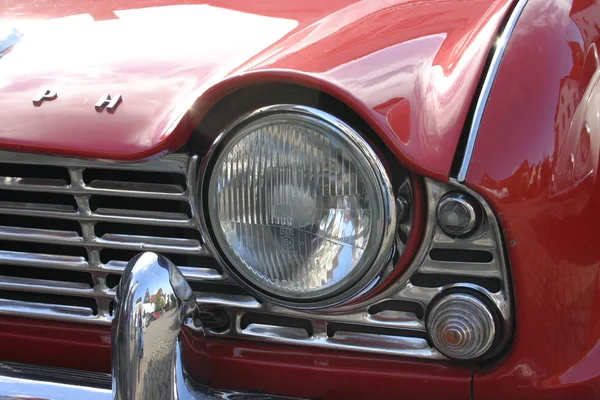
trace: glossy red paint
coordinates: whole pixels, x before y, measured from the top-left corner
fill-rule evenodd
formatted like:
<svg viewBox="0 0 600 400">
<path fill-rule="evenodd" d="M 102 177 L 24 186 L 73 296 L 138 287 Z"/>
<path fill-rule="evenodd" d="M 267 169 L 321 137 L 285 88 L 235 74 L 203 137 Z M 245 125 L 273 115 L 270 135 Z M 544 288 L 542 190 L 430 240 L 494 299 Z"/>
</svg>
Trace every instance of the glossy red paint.
<svg viewBox="0 0 600 400">
<path fill-rule="evenodd" d="M 421 362 L 388 357 L 359 356 L 349 353 L 269 345 L 245 341 L 211 339 L 208 344 L 194 332 L 184 331 L 184 341 L 190 370 L 205 381 L 215 387 L 243 390 L 257 390 L 271 393 L 308 398 L 318 398 L 323 400 L 376 398 L 385 399 L 397 398 L 399 393 L 406 398 L 436 398 L 469 400 L 471 369 L 459 368 L 438 363 Z M 110 372 L 110 329 L 34 320 L 0 317 L 0 341 L 11 345 L 0 347 L 0 359 L 104 372 Z M 206 375 L 207 364 L 210 371 Z"/>
<path fill-rule="evenodd" d="M 239 343 L 222 340 L 214 342 L 209 348 L 211 356 L 211 367 L 214 378 L 211 383 L 214 387 L 225 387 L 233 385 L 235 389 L 255 388 L 259 390 L 307 398 L 328 400 L 343 399 L 429 399 L 466 400 L 470 399 L 471 370 L 437 363 L 420 362 L 389 357 L 357 356 L 356 354 L 315 350 L 299 349 L 246 342 Z M 235 376 L 235 381 L 230 380 L 230 376 Z"/>
<path fill-rule="evenodd" d="M 408 0 L 263 1 L 217 0 L 202 2 L 163 0 L 132 1 L 28 1 L 4 0 L 0 16 L 1 24 L 14 25 L 26 33 L 22 41 L 0 60 L 0 148 L 108 159 L 129 160 L 148 158 L 183 146 L 194 125 L 220 97 L 242 87 L 265 81 L 289 82 L 317 88 L 341 99 L 365 119 L 405 165 L 428 176 L 447 179 L 452 158 L 490 45 L 513 0 L 434 1 Z M 104 93 L 121 94 L 124 100 L 114 114 L 94 111 L 94 105 Z M 34 108 L 31 97 L 48 87 L 58 91 L 58 98 Z"/>
<path fill-rule="evenodd" d="M 252 390 L 304 398 L 329 400 L 340 399 L 394 399 L 401 395 L 405 398 L 446 399 L 469 399 L 471 370 L 442 364 L 399 359 L 395 357 L 386 357 L 327 351 L 317 349 L 299 348 L 252 342 L 212 339 L 208 343 L 192 332 L 186 331 L 184 338 L 187 348 L 188 368 L 197 376 L 201 376 L 212 387 L 242 390 Z M 210 368 L 210 375 L 201 373 L 208 361 Z"/>
<path fill-rule="evenodd" d="M 79 325 L 73 324 L 5 317 L 0 317 L 0 345 L 0 361 L 11 361 L 101 372 L 110 372 L 110 328 Z"/>
<path fill-rule="evenodd" d="M 509 43 L 488 103 L 467 178 L 468 185 L 483 194 L 498 213 L 503 223 L 512 269 L 516 302 L 516 328 L 512 350 L 499 364 L 477 373 L 474 380 L 474 399 L 600 399 L 600 258 L 597 253 L 600 234 L 600 184 L 598 177 L 600 145 L 600 60 L 598 53 L 600 42 L 600 2 L 596 0 L 530 0 Z"/>
</svg>

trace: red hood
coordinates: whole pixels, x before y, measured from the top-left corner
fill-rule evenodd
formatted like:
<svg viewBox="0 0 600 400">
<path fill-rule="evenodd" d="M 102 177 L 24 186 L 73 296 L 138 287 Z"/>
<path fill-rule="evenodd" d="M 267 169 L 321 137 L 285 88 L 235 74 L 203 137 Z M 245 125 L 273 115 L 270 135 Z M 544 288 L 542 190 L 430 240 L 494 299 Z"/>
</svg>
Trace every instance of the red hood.
<svg viewBox="0 0 600 400">
<path fill-rule="evenodd" d="M 306 0 L 298 2 L 290 0 L 219 0 L 196 2 L 168 0 L 78 1 L 72 0 L 4 1 L 0 15 L 0 28 L 17 27 L 24 35 L 21 41 L 0 59 L 0 148 L 122 160 L 142 159 L 181 146 L 192 131 L 181 126 L 188 109 L 207 109 L 222 94 L 257 81 L 287 81 L 312 86 L 333 94 L 355 109 L 368 122 L 405 164 L 437 178 L 446 177 L 491 43 L 512 0 L 396 0 Z M 124 98 L 114 114 L 95 112 L 94 105 L 104 93 L 119 94 Z M 31 98 L 45 88 L 56 90 L 58 97 L 35 108 Z"/>
</svg>

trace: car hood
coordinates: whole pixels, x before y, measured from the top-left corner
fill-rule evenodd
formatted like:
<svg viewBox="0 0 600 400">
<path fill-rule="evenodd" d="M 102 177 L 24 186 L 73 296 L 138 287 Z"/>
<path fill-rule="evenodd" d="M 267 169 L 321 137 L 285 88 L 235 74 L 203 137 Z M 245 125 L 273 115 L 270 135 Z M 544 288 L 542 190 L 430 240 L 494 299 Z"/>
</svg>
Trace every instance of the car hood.
<svg viewBox="0 0 600 400">
<path fill-rule="evenodd" d="M 216 0 L 204 2 L 157 0 L 135 1 L 63 1 L 43 0 L 28 2 L 6 0 L 0 13 L 0 29 L 17 28 L 24 36 L 0 58 L 0 149 L 119 160 L 140 160 L 181 148 L 191 133 L 191 114 L 201 115 L 224 94 L 256 82 L 289 82 L 317 88 L 341 99 L 370 124 L 403 163 L 431 177 L 446 178 L 488 53 L 498 29 L 512 4 L 511 0 L 445 0 L 433 1 L 411 0 L 306 0 L 302 2 L 275 0 L 253 1 L 237 0 Z M 123 99 L 114 113 L 96 110 L 94 106 L 105 94 L 121 95 Z M 56 98 L 34 106 L 32 97 L 47 90 L 56 91 Z"/>
</svg>

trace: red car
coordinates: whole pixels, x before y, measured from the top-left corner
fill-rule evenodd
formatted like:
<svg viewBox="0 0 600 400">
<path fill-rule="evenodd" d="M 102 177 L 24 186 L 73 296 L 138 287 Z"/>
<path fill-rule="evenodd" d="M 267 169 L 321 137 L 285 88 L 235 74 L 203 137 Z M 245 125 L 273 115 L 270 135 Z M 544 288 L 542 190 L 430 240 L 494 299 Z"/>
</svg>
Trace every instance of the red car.
<svg viewBox="0 0 600 400">
<path fill-rule="evenodd" d="M 0 13 L 0 398 L 87 399 L 587 399 L 600 398 L 600 182 L 596 181 L 600 148 L 600 0 L 259 0 L 103 0 L 3 0 Z"/>
</svg>

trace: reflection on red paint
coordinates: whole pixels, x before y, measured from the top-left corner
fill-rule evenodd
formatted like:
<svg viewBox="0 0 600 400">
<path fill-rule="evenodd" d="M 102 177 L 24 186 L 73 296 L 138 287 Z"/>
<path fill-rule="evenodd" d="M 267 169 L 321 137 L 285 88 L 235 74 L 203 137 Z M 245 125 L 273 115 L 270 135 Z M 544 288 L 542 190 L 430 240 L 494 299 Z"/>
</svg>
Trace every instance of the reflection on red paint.
<svg viewBox="0 0 600 400">
<path fill-rule="evenodd" d="M 474 382 L 474 399 L 497 399 L 499 391 L 506 399 L 590 399 L 600 397 L 600 370 L 589 366 L 600 364 L 600 354 L 596 349 L 600 331 L 600 261 L 597 255 L 600 238 L 600 184 L 597 177 L 600 148 L 600 95 L 597 47 L 600 40 L 600 5 L 598 1 L 579 0 L 565 1 L 530 0 L 518 24 L 503 61 L 487 106 L 467 180 L 472 188 L 481 192 L 492 204 L 503 222 L 513 275 L 516 303 L 516 328 L 513 346 L 507 358 L 495 366 L 477 373 Z"/>
<path fill-rule="evenodd" d="M 428 3 L 418 0 L 346 0 L 297 2 L 272 0 L 255 2 L 237 0 L 181 1 L 158 0 L 145 7 L 136 1 L 81 2 L 73 0 L 54 2 L 43 0 L 28 4 L 7 0 L 0 11 L 0 21 L 27 32 L 22 41 L 0 62 L 0 148 L 99 158 L 127 160 L 143 159 L 182 147 L 194 127 L 210 107 L 226 93 L 260 82 L 288 82 L 312 87 L 340 98 L 365 119 L 405 165 L 426 175 L 446 179 L 454 153 L 486 56 L 512 0 L 442 0 Z M 92 105 L 105 93 L 119 93 L 124 99 L 117 112 L 111 115 L 95 113 Z M 31 94 L 48 87 L 58 91 L 58 99 L 35 109 L 31 106 Z"/>
<path fill-rule="evenodd" d="M 396 398 L 399 392 L 407 398 L 436 398 L 469 400 L 471 370 L 441 363 L 434 363 L 382 356 L 360 355 L 344 352 L 336 352 L 233 340 L 212 339 L 207 342 L 198 334 L 184 329 L 184 362 L 197 379 L 215 387 L 242 390 L 254 390 L 276 394 L 326 400 L 379 398 L 384 399 Z M 12 346 L 0 346 L 0 361 L 15 361 L 82 369 L 110 373 L 110 343 L 106 342 L 110 335 L 110 329 L 60 323 L 0 317 L 0 340 Z"/>
</svg>

